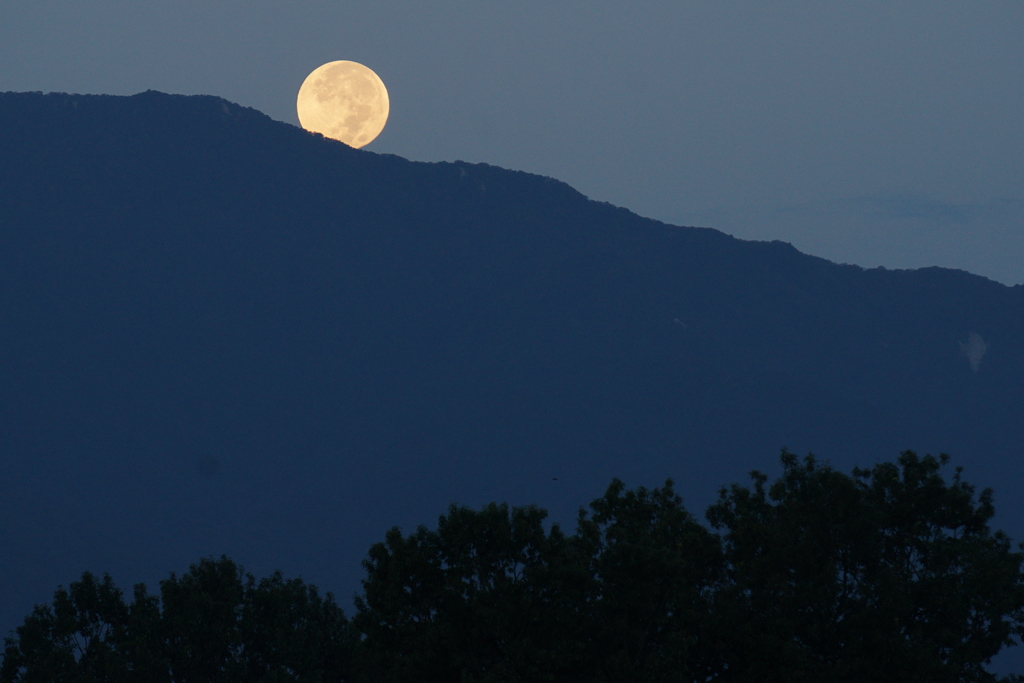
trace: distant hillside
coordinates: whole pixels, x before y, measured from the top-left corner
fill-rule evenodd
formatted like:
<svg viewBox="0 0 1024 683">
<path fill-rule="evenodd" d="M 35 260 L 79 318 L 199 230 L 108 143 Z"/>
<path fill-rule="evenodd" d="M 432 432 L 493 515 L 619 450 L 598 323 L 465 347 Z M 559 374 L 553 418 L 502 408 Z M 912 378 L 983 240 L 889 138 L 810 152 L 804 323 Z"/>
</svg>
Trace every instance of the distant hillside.
<svg viewBox="0 0 1024 683">
<path fill-rule="evenodd" d="M 0 636 L 55 588 L 89 569 L 133 580 L 155 580 L 205 555 L 227 553 L 258 575 L 278 567 L 347 596 L 355 588 L 364 552 L 392 524 L 430 523 L 452 501 L 474 505 L 490 500 L 542 504 L 571 527 L 575 507 L 597 496 L 614 475 L 633 485 L 657 485 L 671 475 L 698 516 L 718 488 L 756 467 L 773 470 L 780 447 L 813 452 L 841 467 L 893 458 L 903 449 L 950 452 L 972 481 L 995 486 L 1001 526 L 1024 538 L 1024 501 L 1016 493 L 1024 478 L 1024 290 L 954 270 L 892 271 L 834 264 L 783 244 L 737 240 L 714 230 L 670 226 L 585 197 L 557 180 L 473 163 L 419 163 L 350 148 L 214 97 L 171 96 L 152 91 L 131 97 L 0 93 L 0 609 Z"/>
</svg>

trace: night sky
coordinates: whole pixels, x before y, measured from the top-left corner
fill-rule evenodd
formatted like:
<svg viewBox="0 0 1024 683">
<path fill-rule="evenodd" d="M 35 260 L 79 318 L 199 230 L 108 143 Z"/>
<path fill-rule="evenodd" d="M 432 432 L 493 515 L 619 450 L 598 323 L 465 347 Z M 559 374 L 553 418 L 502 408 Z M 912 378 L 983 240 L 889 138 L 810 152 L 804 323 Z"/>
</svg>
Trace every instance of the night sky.
<svg viewBox="0 0 1024 683">
<path fill-rule="evenodd" d="M 508 5 L 462 1 L 440 3 L 263 1 L 239 4 L 213 0 L 160 3 L 54 1 L 4 4 L 0 10 L 0 90 L 124 94 L 153 89 L 172 93 L 217 95 L 295 124 L 294 97 L 306 74 L 324 62 L 346 58 L 370 65 L 387 84 L 393 105 L 388 127 L 368 149 L 423 161 L 459 160 L 483 162 L 559 178 L 587 195 L 669 223 L 714 227 L 740 238 L 788 241 L 801 250 L 839 262 L 898 268 L 938 265 L 963 269 L 1009 284 L 1024 283 L 1024 40 L 1024 4 L 1016 1 L 899 3 L 724 2 L 698 3 L 525 2 Z"/>
</svg>

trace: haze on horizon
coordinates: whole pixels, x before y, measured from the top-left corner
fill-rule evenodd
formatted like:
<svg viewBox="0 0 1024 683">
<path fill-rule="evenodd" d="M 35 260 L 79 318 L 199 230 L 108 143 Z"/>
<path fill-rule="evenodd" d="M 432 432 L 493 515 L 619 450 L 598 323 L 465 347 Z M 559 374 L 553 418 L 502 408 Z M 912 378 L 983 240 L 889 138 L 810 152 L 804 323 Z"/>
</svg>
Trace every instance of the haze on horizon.
<svg viewBox="0 0 1024 683">
<path fill-rule="evenodd" d="M 1024 41 L 1024 3 L 1005 1 L 967 5 L 949 0 L 895 5 L 874 0 L 862 3 L 633 3 L 563 1 L 498 7 L 460 0 L 429 6 L 395 0 L 347 3 L 267 1 L 243 7 L 219 0 L 146 6 L 119 0 L 89 5 L 59 0 L 0 9 L 0 90 L 127 94 L 153 89 L 174 93 L 218 95 L 295 124 L 294 95 L 309 70 L 330 59 L 352 59 L 369 65 L 387 82 L 394 108 L 385 133 L 367 149 L 427 161 L 463 159 L 553 176 L 590 196 L 672 224 L 714 227 L 741 238 L 788 241 L 802 251 L 840 262 L 900 268 L 936 265 L 964 269 L 1009 284 L 1024 283 Z"/>
</svg>

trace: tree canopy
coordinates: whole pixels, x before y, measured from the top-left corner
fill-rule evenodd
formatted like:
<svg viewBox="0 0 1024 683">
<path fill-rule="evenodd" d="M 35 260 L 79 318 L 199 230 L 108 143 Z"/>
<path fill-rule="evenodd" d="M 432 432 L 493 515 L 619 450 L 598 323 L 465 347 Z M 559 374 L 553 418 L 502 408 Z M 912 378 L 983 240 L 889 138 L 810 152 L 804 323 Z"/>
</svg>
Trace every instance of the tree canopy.
<svg viewBox="0 0 1024 683">
<path fill-rule="evenodd" d="M 235 683 L 276 683 L 286 681 L 346 681 L 352 648 L 348 622 L 331 595 L 321 596 L 316 588 L 298 579 L 284 579 L 279 572 L 258 582 L 228 558 L 201 560 L 180 577 L 173 574 L 161 583 L 159 596 L 149 594 L 144 585 L 137 585 L 129 603 L 107 574 L 100 579 L 88 572 L 66 589 L 58 588 L 51 605 L 38 605 L 6 642 L 0 681 L 31 683 Z"/>
<path fill-rule="evenodd" d="M 490 504 L 479 510 L 452 505 L 434 529 L 422 526 L 407 535 L 395 527 L 368 551 L 363 586 L 350 621 L 329 594 L 278 573 L 258 581 L 228 558 L 201 560 L 182 575 L 162 580 L 158 596 L 138 584 L 128 602 L 109 576 L 86 573 L 34 610 L 6 641 L 0 683 L 134 681 L 200 682 L 355 681 L 461 681 L 467 683 L 526 681 L 738 681 L 998 681 L 987 668 L 992 658 L 1024 633 L 1024 559 L 1004 533 L 989 528 L 994 512 L 991 490 L 977 492 L 955 469 L 949 481 L 941 472 L 949 460 L 907 452 L 894 462 L 844 474 L 813 458 L 782 453 L 782 475 L 770 484 L 766 475 L 753 471 L 750 485 L 723 487 L 703 526 L 686 510 L 670 479 L 661 488 L 629 490 L 618 480 L 579 514 L 575 533 L 568 535 L 539 508 Z"/>
<path fill-rule="evenodd" d="M 948 483 L 939 471 L 949 460 L 905 452 L 896 463 L 885 463 L 845 475 L 809 457 L 801 461 L 791 454 L 782 455 L 783 475 L 768 487 L 765 475 L 754 472 L 752 488 L 732 485 L 708 511 L 708 520 L 720 533 L 725 568 L 716 597 L 716 615 L 726 628 L 727 680 L 794 681 L 996 681 L 983 667 L 1021 631 L 1024 603 L 1020 552 L 1013 552 L 1007 535 L 988 528 L 994 511 L 990 489 L 976 496 L 972 486 L 962 481 L 959 467 Z"/>
</svg>

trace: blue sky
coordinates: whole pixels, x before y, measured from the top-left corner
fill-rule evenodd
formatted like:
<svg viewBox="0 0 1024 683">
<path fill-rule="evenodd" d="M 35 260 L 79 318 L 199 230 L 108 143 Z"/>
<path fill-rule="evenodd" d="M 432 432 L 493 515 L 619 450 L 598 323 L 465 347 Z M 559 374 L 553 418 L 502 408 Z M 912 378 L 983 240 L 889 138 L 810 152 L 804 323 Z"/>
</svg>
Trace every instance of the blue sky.
<svg viewBox="0 0 1024 683">
<path fill-rule="evenodd" d="M 669 223 L 714 227 L 741 238 L 787 241 L 806 252 L 841 262 L 898 268 L 938 265 L 965 269 L 1008 284 L 1024 283 L 1024 39 L 1024 4 L 1018 0 L 842 3 L 725 1 L 712 3 L 551 0 L 513 3 L 289 0 L 151 2 L 43 0 L 0 4 L 0 90 L 130 94 L 149 89 L 177 93 L 218 95 L 297 125 L 293 98 L 307 73 L 327 60 L 352 59 L 374 68 L 388 86 L 393 110 L 386 130 L 368 149 L 425 161 L 456 160 L 483 162 L 560 178 L 587 195 Z"/>
</svg>

